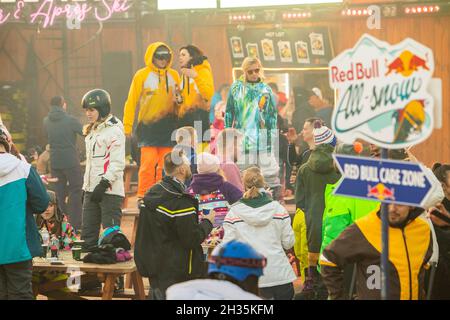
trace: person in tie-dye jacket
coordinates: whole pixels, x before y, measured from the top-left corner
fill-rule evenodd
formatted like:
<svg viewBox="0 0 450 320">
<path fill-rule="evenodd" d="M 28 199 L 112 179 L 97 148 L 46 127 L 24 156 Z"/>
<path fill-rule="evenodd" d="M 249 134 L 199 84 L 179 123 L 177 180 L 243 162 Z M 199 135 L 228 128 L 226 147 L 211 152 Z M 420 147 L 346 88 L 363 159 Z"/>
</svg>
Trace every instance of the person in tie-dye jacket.
<svg viewBox="0 0 450 320">
<path fill-rule="evenodd" d="M 251 166 L 255 165 L 259 166 L 267 183 L 272 190 L 272 194 L 275 200 L 279 199 L 281 188 L 279 176 L 278 142 L 277 119 L 277 110 L 274 96 L 270 86 L 263 82 L 263 68 L 259 59 L 255 58 L 247 58 L 243 60 L 242 68 L 245 74 L 232 84 L 227 101 L 225 120 L 225 127 L 238 129 L 243 135 L 243 144 L 238 162 L 239 169 L 244 170 Z"/>
</svg>

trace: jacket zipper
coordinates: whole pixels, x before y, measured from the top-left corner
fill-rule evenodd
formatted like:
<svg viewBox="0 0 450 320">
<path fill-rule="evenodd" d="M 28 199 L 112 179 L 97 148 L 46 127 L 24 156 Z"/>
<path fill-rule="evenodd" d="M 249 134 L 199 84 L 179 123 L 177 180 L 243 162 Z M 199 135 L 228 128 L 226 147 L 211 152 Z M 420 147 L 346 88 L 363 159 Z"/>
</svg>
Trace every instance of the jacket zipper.
<svg viewBox="0 0 450 320">
<path fill-rule="evenodd" d="M 413 299 L 412 298 L 412 281 L 411 270 L 411 266 L 410 261 L 408 248 L 404 231 L 404 229 L 402 229 L 402 234 L 404 242 L 407 258 L 408 263 L 409 279 L 409 300 Z"/>
<path fill-rule="evenodd" d="M 90 187 L 91 177 L 91 163 L 90 163 L 93 156 L 95 152 L 95 142 L 94 145 L 92 152 L 94 152 L 90 155 L 89 156 L 90 159 L 86 159 L 86 169 L 89 161 L 89 169 L 88 178 L 87 189 L 91 188 Z M 92 141 L 93 137 L 93 135 L 91 135 L 90 141 Z"/>
</svg>

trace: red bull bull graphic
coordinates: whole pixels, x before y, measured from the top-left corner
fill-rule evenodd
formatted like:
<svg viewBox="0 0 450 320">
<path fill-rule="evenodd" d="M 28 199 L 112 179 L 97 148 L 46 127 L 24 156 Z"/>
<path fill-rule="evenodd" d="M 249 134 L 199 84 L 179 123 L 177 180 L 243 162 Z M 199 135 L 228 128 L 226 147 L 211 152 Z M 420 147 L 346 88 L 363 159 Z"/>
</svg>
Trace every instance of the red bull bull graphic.
<svg viewBox="0 0 450 320">
<path fill-rule="evenodd" d="M 369 185 L 368 188 L 368 192 L 367 197 L 372 198 L 372 197 L 382 201 L 386 199 L 395 200 L 394 193 L 394 189 L 390 189 L 385 186 L 384 184 L 380 183 L 373 187 Z"/>
<path fill-rule="evenodd" d="M 392 62 L 387 65 L 387 71 L 385 75 L 386 77 L 392 72 L 396 72 L 394 73 L 400 74 L 405 77 L 409 76 L 414 72 L 419 70 L 420 67 L 426 70 L 430 70 L 427 65 L 426 60 L 419 57 L 408 50 L 406 50 L 401 53 L 399 57 L 395 58 Z"/>
<path fill-rule="evenodd" d="M 346 143 L 352 143 L 359 138 L 383 148 L 392 149 L 405 148 L 420 143 L 429 137 L 434 127 L 434 103 L 433 98 L 427 89 L 434 70 L 434 58 L 431 50 L 412 39 L 408 38 L 397 44 L 393 45 L 379 40 L 369 35 L 363 35 L 354 47 L 343 52 L 329 63 L 329 76 L 330 86 L 338 92 L 336 106 L 333 111 L 332 122 L 332 127 L 339 139 Z"/>
</svg>

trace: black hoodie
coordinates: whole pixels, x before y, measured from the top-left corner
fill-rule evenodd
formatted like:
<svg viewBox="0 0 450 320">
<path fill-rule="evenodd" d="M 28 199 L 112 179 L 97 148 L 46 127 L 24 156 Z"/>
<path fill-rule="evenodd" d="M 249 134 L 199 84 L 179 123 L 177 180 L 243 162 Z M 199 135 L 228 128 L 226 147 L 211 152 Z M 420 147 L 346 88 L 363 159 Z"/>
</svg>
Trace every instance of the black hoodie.
<svg viewBox="0 0 450 320">
<path fill-rule="evenodd" d="M 60 107 L 52 106 L 48 115 L 44 120 L 44 127 L 46 130 L 48 137 L 48 142 L 50 145 L 50 158 L 52 169 L 68 169 L 79 166 L 80 162 L 78 153 L 76 147 L 76 134 L 82 135 L 82 126 L 78 119 L 68 114 Z"/>
</svg>

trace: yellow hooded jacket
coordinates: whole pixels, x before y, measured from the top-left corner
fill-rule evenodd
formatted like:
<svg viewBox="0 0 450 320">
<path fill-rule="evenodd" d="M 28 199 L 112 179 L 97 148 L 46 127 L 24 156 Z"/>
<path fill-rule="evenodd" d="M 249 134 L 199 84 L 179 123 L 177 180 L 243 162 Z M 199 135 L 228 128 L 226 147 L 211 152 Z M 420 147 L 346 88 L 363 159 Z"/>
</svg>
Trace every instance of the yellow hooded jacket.
<svg viewBox="0 0 450 320">
<path fill-rule="evenodd" d="M 202 121 L 202 134 L 209 128 L 209 120 L 210 104 L 212 97 L 214 94 L 214 84 L 212 72 L 209 62 L 206 59 L 200 64 L 193 66 L 193 69 L 199 74 L 194 78 L 190 78 L 186 76 L 182 76 L 181 87 L 181 94 L 183 98 L 183 103 L 180 107 L 178 115 L 180 120 L 180 126 L 190 126 L 194 127 L 194 121 Z"/>
<path fill-rule="evenodd" d="M 167 45 L 161 42 L 155 42 L 148 46 L 145 56 L 146 67 L 137 71 L 133 78 L 128 97 L 124 109 L 124 130 L 127 135 L 132 133 L 136 110 L 139 106 L 138 124 L 136 129 L 136 133 L 140 147 L 145 146 L 172 146 L 171 135 L 173 130 L 177 128 L 176 118 L 177 112 L 177 108 L 174 97 L 175 86 L 179 86 L 180 78 L 177 72 L 171 68 L 173 57 L 173 53 Z M 172 56 L 166 68 L 160 69 L 153 64 L 153 56 L 156 50 L 159 46 L 164 46 L 168 48 Z"/>
</svg>

